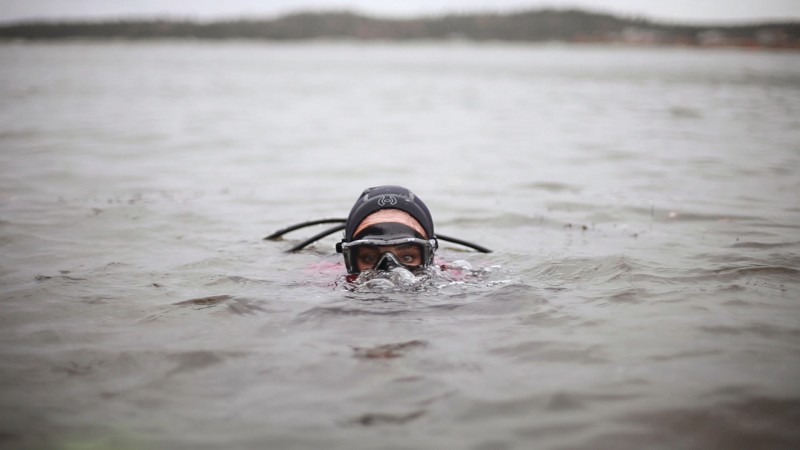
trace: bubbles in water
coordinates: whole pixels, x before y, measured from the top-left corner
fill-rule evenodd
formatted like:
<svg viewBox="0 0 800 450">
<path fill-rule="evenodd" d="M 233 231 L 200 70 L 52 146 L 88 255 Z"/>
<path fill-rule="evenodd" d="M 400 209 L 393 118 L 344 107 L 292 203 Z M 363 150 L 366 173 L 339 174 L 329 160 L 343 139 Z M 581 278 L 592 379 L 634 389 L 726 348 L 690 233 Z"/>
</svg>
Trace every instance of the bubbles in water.
<svg viewBox="0 0 800 450">
<path fill-rule="evenodd" d="M 391 270 L 390 274 L 390 278 L 395 284 L 403 286 L 404 285 L 411 285 L 415 284 L 417 280 L 411 272 L 406 269 L 401 267 L 398 267 Z"/>
<path fill-rule="evenodd" d="M 391 281 L 387 279 L 383 278 L 375 278 L 367 281 L 362 285 L 370 291 L 390 291 L 396 288 L 395 284 Z"/>
<path fill-rule="evenodd" d="M 415 290 L 426 277 L 424 276 L 416 276 L 408 270 L 402 267 L 398 267 L 388 271 L 366 270 L 360 273 L 357 279 L 353 281 L 352 285 L 356 291 L 363 291 L 378 292 L 408 290 Z"/>
<path fill-rule="evenodd" d="M 472 271 L 472 266 L 468 261 L 462 260 L 456 260 L 450 263 L 452 267 L 462 271 Z"/>
<path fill-rule="evenodd" d="M 438 290 L 451 286 L 469 286 L 482 287 L 491 286 L 497 282 L 490 279 L 496 270 L 500 268 L 499 266 L 485 267 L 474 269 L 468 261 L 458 260 L 443 266 L 433 266 L 412 272 L 402 267 L 395 268 L 390 271 L 364 270 L 353 280 L 349 281 L 343 276 L 336 285 L 348 291 L 367 293 L 372 292 L 413 292 L 429 290 Z"/>
</svg>

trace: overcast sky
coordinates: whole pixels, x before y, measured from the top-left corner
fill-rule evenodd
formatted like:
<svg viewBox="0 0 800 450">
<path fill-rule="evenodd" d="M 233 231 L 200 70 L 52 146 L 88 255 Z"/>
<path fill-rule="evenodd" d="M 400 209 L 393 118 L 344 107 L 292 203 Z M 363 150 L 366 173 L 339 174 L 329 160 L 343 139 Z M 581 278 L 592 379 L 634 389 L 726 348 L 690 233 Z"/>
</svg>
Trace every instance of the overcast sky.
<svg viewBox="0 0 800 450">
<path fill-rule="evenodd" d="M 208 19 L 239 17 L 267 17 L 289 12 L 316 10 L 347 10 L 381 16 L 432 14 L 447 12 L 509 11 L 516 9 L 550 7 L 563 8 L 572 7 L 654 19 L 685 22 L 743 22 L 767 20 L 800 20 L 800 0 L 396 0 L 392 1 L 366 0 L 0 0 L 0 21 L 5 22 L 34 20 L 120 18 L 130 17 L 145 18 L 163 17 L 172 18 Z"/>
</svg>

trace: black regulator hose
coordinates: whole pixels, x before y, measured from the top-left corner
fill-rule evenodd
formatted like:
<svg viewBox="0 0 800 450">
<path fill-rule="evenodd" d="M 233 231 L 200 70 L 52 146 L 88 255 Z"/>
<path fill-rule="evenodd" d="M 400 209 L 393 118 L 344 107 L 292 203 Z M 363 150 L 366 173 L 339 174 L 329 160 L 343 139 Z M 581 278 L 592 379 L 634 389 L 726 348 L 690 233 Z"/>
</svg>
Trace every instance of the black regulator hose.
<svg viewBox="0 0 800 450">
<path fill-rule="evenodd" d="M 265 240 L 275 240 L 292 231 L 320 224 L 333 223 L 341 224 L 321 232 L 286 250 L 287 253 L 294 253 L 319 240 L 327 236 L 345 228 L 346 219 L 334 218 L 320 219 L 303 222 L 278 230 L 263 238 Z M 437 239 L 461 245 L 475 250 L 482 253 L 491 253 L 491 250 L 480 245 L 456 238 L 447 236 L 440 234 L 435 234 Z"/>
</svg>

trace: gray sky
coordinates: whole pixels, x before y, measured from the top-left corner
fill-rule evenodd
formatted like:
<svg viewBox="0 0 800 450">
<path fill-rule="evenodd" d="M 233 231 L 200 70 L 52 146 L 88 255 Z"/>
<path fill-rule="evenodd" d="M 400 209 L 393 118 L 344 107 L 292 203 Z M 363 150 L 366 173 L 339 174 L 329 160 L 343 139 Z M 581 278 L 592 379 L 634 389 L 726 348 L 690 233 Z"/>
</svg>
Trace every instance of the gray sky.
<svg viewBox="0 0 800 450">
<path fill-rule="evenodd" d="M 4 22 L 43 19 L 88 19 L 129 17 L 146 18 L 160 17 L 202 19 L 272 16 L 288 12 L 315 10 L 348 10 L 376 15 L 404 15 L 433 14 L 445 12 L 505 11 L 527 8 L 553 7 L 560 8 L 573 7 L 660 20 L 687 22 L 737 22 L 763 20 L 800 20 L 800 0 L 401 0 L 389 1 L 367 0 L 0 0 L 0 21 Z"/>
</svg>

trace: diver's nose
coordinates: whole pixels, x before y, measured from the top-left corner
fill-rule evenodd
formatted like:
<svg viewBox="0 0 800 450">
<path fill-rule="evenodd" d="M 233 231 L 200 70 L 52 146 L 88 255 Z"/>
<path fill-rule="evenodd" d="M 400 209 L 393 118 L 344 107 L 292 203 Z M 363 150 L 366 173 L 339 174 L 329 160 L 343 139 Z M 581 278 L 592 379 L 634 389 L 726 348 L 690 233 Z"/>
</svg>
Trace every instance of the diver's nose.
<svg viewBox="0 0 800 450">
<path fill-rule="evenodd" d="M 400 266 L 399 262 L 393 254 L 389 252 L 385 252 L 381 257 L 376 267 L 377 270 L 387 271 L 391 271 L 391 270 Z"/>
</svg>

